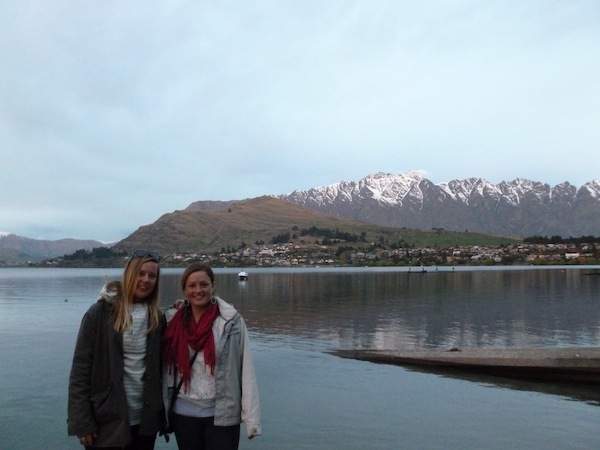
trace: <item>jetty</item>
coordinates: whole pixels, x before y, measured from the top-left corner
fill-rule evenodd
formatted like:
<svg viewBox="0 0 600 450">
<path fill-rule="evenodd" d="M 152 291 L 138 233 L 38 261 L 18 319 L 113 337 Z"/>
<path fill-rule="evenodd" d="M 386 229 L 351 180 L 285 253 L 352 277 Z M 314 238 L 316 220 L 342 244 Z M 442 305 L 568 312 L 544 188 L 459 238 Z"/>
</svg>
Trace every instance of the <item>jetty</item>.
<svg viewBox="0 0 600 450">
<path fill-rule="evenodd" d="M 443 350 L 397 350 L 341 349 L 330 352 L 340 357 L 368 361 L 376 363 L 413 367 L 418 367 L 421 371 L 430 369 L 434 372 L 444 370 L 476 373 L 518 379 L 575 384 L 600 384 L 600 348 L 586 347 L 572 347 L 568 348 L 470 348 Z"/>
</svg>

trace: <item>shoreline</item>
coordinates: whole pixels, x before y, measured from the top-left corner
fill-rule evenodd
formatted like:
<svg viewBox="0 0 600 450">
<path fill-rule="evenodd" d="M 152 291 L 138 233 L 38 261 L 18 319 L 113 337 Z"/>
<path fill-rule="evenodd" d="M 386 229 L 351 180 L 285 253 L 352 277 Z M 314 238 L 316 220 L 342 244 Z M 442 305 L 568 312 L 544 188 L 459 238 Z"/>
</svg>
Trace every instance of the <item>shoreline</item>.
<svg viewBox="0 0 600 450">
<path fill-rule="evenodd" d="M 374 272 L 394 272 L 420 276 L 438 273 L 447 273 L 489 271 L 505 271 L 566 270 L 590 270 L 589 276 L 600 276 L 600 264 L 594 265 L 571 264 L 567 265 L 498 265 L 429 266 L 403 266 L 387 265 L 357 266 L 347 265 L 279 266 L 222 266 L 212 265 L 213 269 L 223 273 L 236 273 L 241 270 L 263 272 Z M 39 269 L 48 270 L 97 270 L 101 269 L 112 270 L 123 270 L 122 266 L 59 266 L 37 265 L 27 265 L 25 266 L 0 266 L 0 271 L 5 270 Z M 161 266 L 161 270 L 176 271 L 182 270 L 187 266 L 169 266 Z M 421 272 L 423 267 L 427 272 Z"/>
</svg>

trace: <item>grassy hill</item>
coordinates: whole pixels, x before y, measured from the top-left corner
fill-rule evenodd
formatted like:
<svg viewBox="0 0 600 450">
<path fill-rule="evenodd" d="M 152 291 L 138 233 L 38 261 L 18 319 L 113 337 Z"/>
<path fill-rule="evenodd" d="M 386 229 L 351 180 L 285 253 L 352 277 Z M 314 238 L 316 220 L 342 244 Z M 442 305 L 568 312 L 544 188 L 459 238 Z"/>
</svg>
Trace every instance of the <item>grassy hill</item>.
<svg viewBox="0 0 600 450">
<path fill-rule="evenodd" d="M 143 226 L 113 247 L 115 250 L 130 251 L 136 249 L 145 249 L 165 254 L 177 252 L 212 252 L 227 247 L 238 247 L 242 242 L 251 245 L 258 241 L 270 243 L 274 237 L 288 233 L 294 239 L 310 239 L 309 236 L 300 237 L 300 231 L 315 227 L 322 229 L 337 230 L 361 237 L 363 242 L 385 242 L 389 244 L 402 242 L 417 246 L 433 246 L 442 247 L 454 245 L 498 245 L 515 241 L 505 238 L 501 238 L 474 233 L 449 232 L 444 230 L 426 231 L 383 227 L 325 215 L 273 197 L 259 197 L 235 202 L 224 202 L 216 207 L 190 208 L 163 215 L 153 224 Z"/>
<path fill-rule="evenodd" d="M 79 249 L 91 249 L 95 247 L 102 247 L 105 245 L 99 241 L 72 239 L 46 240 L 34 239 L 13 234 L 9 234 L 5 236 L 0 236 L 0 265 L 5 265 L 22 264 L 31 261 L 39 261 L 50 258 L 72 253 Z"/>
</svg>

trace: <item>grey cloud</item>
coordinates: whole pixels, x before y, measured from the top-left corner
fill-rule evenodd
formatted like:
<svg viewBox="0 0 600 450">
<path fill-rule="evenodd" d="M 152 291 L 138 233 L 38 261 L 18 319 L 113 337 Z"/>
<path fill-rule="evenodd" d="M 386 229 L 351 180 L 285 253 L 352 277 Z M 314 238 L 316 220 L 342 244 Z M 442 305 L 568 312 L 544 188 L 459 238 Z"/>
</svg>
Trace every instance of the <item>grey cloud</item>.
<svg viewBox="0 0 600 450">
<path fill-rule="evenodd" d="M 577 185 L 598 177 L 600 166 L 595 155 L 600 136 L 600 62 L 593 56 L 600 45 L 600 7 L 593 1 L 554 2 L 530 1 L 508 4 L 499 1 L 415 2 L 201 2 L 169 1 L 151 5 L 140 2 L 76 3 L 56 0 L 7 3 L 0 6 L 0 54 L 4 69 L 0 74 L 0 187 L 0 229 L 27 234 L 46 226 L 62 233 L 114 241 L 118 234 L 200 199 L 228 199 L 283 192 L 360 177 L 378 170 L 397 172 L 415 168 L 426 168 L 436 182 L 473 174 L 495 181 L 521 176 L 555 183 L 568 179 Z M 110 222 L 93 219 L 97 213 L 111 217 Z"/>
</svg>

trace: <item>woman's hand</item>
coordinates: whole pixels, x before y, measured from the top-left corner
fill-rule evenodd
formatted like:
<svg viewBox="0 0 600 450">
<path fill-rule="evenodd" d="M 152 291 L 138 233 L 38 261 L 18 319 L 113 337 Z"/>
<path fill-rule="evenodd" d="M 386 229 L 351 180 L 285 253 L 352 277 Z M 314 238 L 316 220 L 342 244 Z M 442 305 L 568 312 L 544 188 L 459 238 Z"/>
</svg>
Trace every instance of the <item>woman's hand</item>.
<svg viewBox="0 0 600 450">
<path fill-rule="evenodd" d="M 258 431 L 257 429 L 253 427 L 248 431 L 247 435 L 250 440 L 254 438 L 259 435 Z"/>
<path fill-rule="evenodd" d="M 178 310 L 185 305 L 185 300 L 183 299 L 178 299 L 173 303 L 172 308 Z"/>
<path fill-rule="evenodd" d="M 98 434 L 94 433 L 89 433 L 84 435 L 79 438 L 80 440 L 81 445 L 86 446 L 92 446 Z"/>
</svg>

